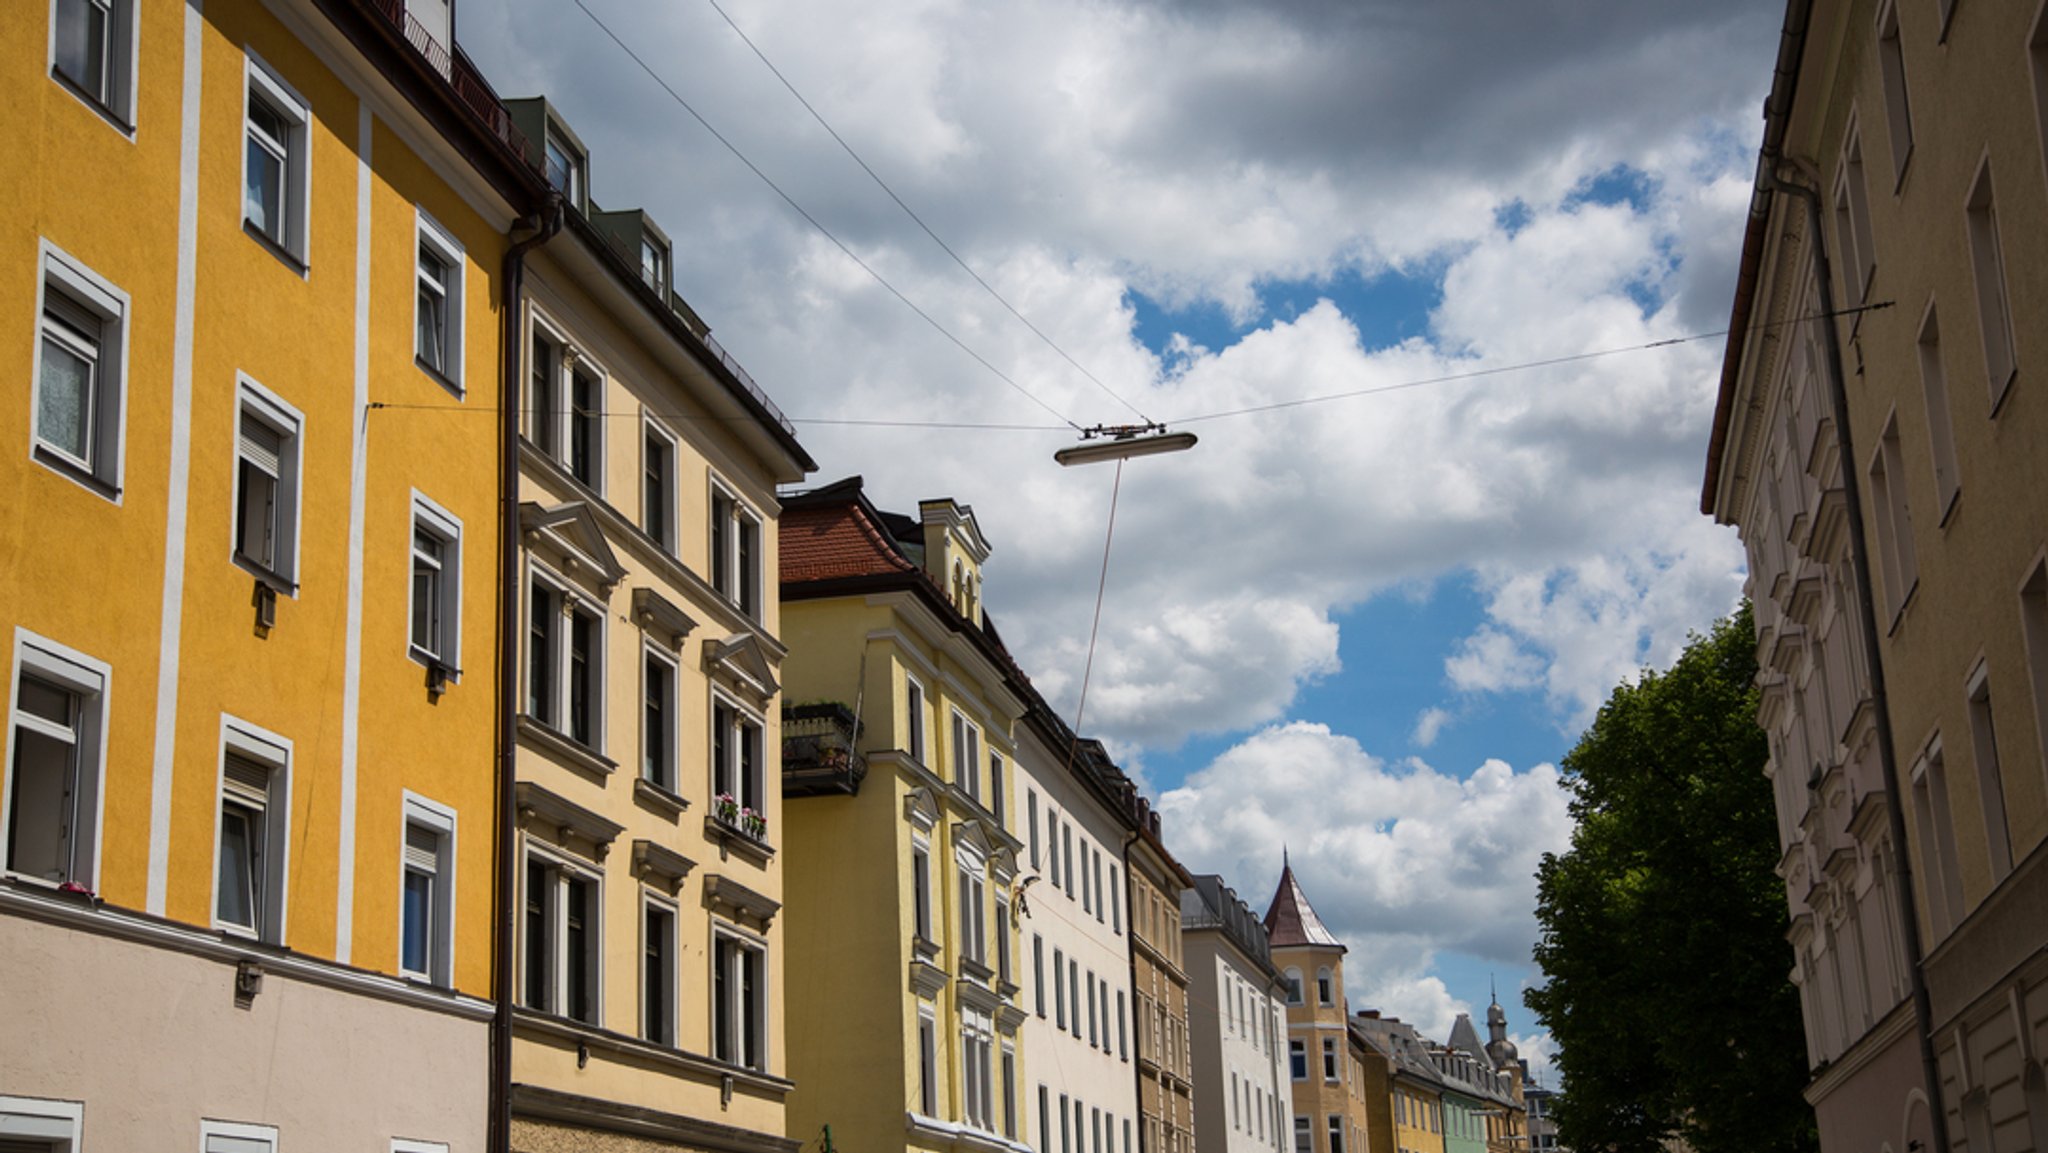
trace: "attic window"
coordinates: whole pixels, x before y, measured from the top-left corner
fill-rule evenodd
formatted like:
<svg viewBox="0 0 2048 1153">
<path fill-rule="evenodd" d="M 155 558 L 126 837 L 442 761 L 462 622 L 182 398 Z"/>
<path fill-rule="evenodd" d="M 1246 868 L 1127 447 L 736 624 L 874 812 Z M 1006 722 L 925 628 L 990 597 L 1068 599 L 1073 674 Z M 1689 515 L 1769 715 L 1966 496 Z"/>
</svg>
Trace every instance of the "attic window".
<svg viewBox="0 0 2048 1153">
<path fill-rule="evenodd" d="M 643 281 L 658 293 L 665 293 L 669 282 L 669 255 L 666 247 L 651 239 L 643 239 L 640 246 L 641 274 Z"/>
<path fill-rule="evenodd" d="M 550 131 L 544 143 L 546 181 L 571 203 L 580 207 L 582 195 L 582 157 L 571 147 Z"/>
</svg>

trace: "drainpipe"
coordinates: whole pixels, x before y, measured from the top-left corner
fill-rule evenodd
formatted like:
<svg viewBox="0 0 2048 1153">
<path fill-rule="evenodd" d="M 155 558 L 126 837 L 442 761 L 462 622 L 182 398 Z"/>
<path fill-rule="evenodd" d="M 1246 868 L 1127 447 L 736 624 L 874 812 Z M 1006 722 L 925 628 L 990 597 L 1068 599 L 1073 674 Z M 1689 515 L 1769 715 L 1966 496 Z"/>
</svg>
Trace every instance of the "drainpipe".
<svg viewBox="0 0 2048 1153">
<path fill-rule="evenodd" d="M 492 1153 L 509 1153 L 513 1008 L 516 866 L 513 848 L 517 835 L 515 812 L 518 612 L 518 564 L 519 450 L 523 343 L 520 307 L 523 297 L 524 254 L 552 238 L 562 226 L 563 201 L 552 193 L 540 213 L 518 220 L 511 235 L 527 234 L 506 250 L 501 274 L 502 372 L 499 401 L 500 431 L 499 490 L 497 728 L 497 830 L 496 927 L 493 957 L 494 1010 L 490 1032 L 488 1150 Z"/>
<path fill-rule="evenodd" d="M 1931 1002 L 1922 966 L 1923 951 L 1914 894 L 1893 733 L 1870 569 L 1869 552 L 1849 416 L 1848 399 L 1838 327 L 1832 316 L 1823 323 L 1836 442 L 1848 524 L 1852 567 L 1857 587 L 1857 617 L 1864 649 L 1868 657 L 1871 700 L 1890 835 L 1894 849 L 1896 896 L 1900 906 L 1910 987 L 1929 1111 L 1934 1153 L 1948 1153 L 1949 1145 L 1931 1017 Z M 1771 188 L 1804 201 L 1820 296 L 1825 305 L 1833 300 L 1831 265 L 1827 254 L 1819 193 L 1803 180 L 1799 162 L 1785 157 L 1789 179 L 1774 167 L 1765 170 Z"/>
</svg>

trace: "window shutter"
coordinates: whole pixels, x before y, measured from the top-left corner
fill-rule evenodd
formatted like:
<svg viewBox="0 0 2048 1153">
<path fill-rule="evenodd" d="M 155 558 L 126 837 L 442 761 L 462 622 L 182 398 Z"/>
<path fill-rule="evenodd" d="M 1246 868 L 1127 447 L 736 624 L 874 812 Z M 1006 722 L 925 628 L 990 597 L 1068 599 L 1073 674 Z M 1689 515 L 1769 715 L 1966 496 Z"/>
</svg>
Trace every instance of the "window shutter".
<svg viewBox="0 0 2048 1153">
<path fill-rule="evenodd" d="M 440 834 L 417 824 L 408 824 L 406 831 L 406 840 L 404 852 L 404 864 L 408 867 L 432 874 L 438 871 L 440 843 Z"/>
<path fill-rule="evenodd" d="M 262 764 L 231 753 L 225 758 L 224 784 L 226 791 L 240 800 L 257 808 L 263 807 L 266 803 L 270 776 L 270 770 Z"/>
<path fill-rule="evenodd" d="M 73 332 L 77 336 L 96 346 L 100 340 L 104 321 L 98 316 L 52 286 L 45 289 L 44 309 L 47 314 Z M 8 1153 L 3 1148 L 0 1153 Z"/>
<path fill-rule="evenodd" d="M 272 476 L 281 476 L 281 459 L 284 439 L 278 432 L 247 412 L 241 415 L 240 432 L 240 453 Z"/>
</svg>

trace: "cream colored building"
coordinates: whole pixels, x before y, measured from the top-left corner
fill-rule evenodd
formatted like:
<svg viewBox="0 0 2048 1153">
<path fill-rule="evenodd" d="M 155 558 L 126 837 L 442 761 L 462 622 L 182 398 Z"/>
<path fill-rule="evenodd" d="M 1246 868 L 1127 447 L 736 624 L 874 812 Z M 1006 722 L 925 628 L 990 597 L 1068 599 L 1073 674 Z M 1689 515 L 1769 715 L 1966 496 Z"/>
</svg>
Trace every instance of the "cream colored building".
<svg viewBox="0 0 2048 1153">
<path fill-rule="evenodd" d="M 605 212 L 592 200 L 591 157 L 554 107 L 538 99 L 511 102 L 514 119 L 546 153 L 548 178 L 565 201 L 559 231 L 528 255 L 518 327 L 523 419 L 519 444 L 518 620 L 516 837 L 511 847 L 516 909 L 511 1149 L 526 1153 L 585 1148 L 793 1152 L 784 1121 L 790 1068 L 782 856 L 787 841 L 780 787 L 781 640 L 776 583 L 776 485 L 798 480 L 813 466 L 783 417 L 715 343 L 673 289 L 674 255 L 663 232 L 639 210 Z"/>
<path fill-rule="evenodd" d="M 1200 1150 L 1226 1153 L 1287 1152 L 1293 1139 L 1293 1095 L 1288 1060 L 1287 989 L 1281 973 L 1273 964 L 1266 930 L 1259 918 L 1218 875 L 1197 875 L 1181 896 L 1181 930 L 1189 983 L 1188 995 L 1195 1110 L 1195 1145 Z"/>
<path fill-rule="evenodd" d="M 2048 725 L 2048 406 L 2039 394 L 2048 354 L 2048 187 L 2041 106 L 2048 26 L 2038 3 L 1794 2 L 1790 3 L 1766 125 L 1701 507 L 1740 529 L 1748 552 L 1763 697 L 1758 720 L 1769 736 L 1792 932 L 1792 978 L 1800 986 L 1822 1147 L 1826 1150 L 2048 1149 Z"/>
</svg>

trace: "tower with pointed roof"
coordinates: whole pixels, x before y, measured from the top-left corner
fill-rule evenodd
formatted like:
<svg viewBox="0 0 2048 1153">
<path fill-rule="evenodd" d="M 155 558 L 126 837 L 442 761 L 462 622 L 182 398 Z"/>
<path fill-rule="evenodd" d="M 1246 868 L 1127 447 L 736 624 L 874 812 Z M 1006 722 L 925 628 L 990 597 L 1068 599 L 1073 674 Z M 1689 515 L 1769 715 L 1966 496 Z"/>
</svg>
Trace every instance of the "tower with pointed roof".
<svg viewBox="0 0 2048 1153">
<path fill-rule="evenodd" d="M 1326 927 L 1309 902 L 1286 856 L 1279 882 L 1264 919 L 1273 964 L 1283 975 L 1287 1004 L 1288 1040 L 1296 1131 L 1288 1147 L 1307 1153 L 1362 1153 L 1366 1142 L 1351 1120 L 1348 1095 L 1350 1057 L 1342 967 L 1347 949 Z"/>
</svg>

